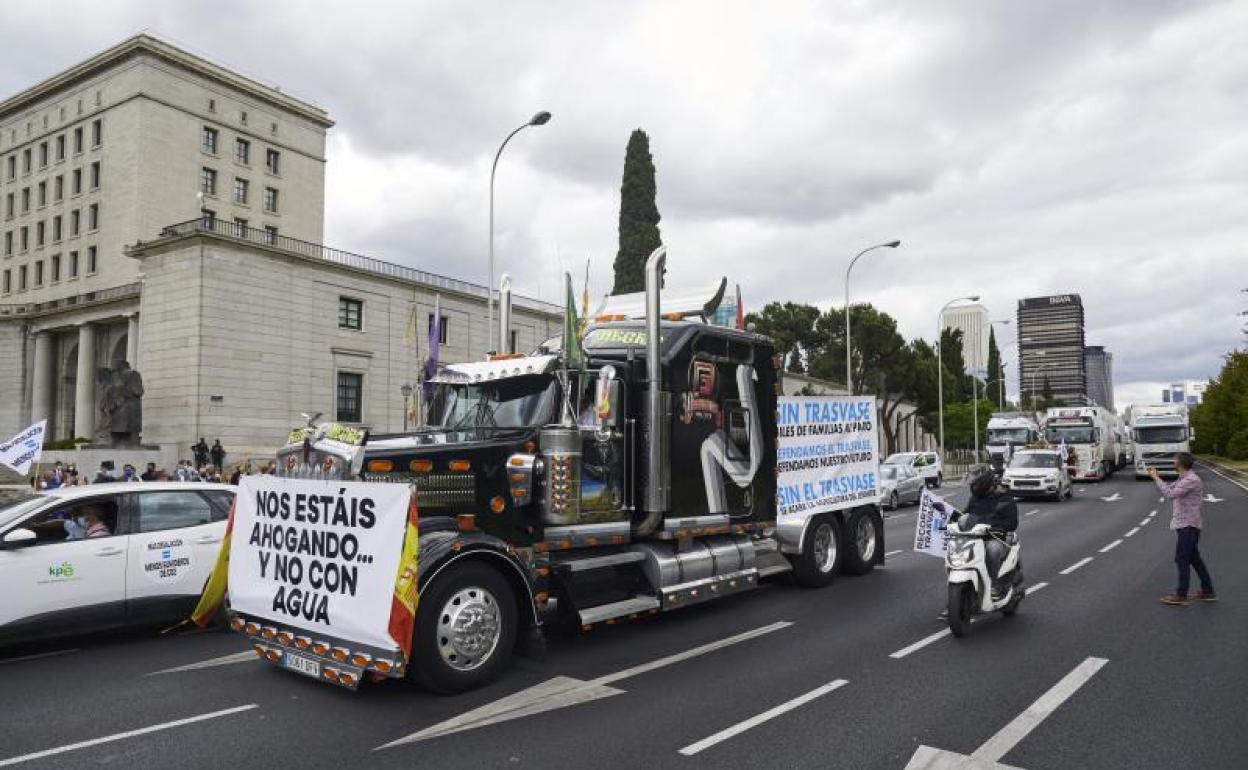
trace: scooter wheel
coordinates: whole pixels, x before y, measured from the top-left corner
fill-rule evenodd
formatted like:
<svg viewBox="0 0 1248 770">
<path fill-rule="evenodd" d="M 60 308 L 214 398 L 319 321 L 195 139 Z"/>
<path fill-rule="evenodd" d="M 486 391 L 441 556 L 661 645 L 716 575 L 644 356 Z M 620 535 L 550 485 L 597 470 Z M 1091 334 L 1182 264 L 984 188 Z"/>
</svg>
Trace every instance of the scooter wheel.
<svg viewBox="0 0 1248 770">
<path fill-rule="evenodd" d="M 964 636 L 970 625 L 974 595 L 974 591 L 969 583 L 955 583 L 948 586 L 948 598 L 947 621 L 950 630 L 953 636 L 960 638 Z"/>
</svg>

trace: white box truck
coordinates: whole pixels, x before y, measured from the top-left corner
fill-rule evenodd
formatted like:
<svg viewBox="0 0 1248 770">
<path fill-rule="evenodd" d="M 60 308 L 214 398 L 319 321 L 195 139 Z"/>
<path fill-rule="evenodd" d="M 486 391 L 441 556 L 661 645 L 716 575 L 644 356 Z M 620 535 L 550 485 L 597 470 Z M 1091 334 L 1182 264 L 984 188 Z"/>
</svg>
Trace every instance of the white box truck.
<svg viewBox="0 0 1248 770">
<path fill-rule="evenodd" d="M 1178 476 L 1173 460 L 1176 453 L 1190 451 L 1191 432 L 1187 407 L 1183 404 L 1154 404 L 1133 406 L 1131 417 L 1131 437 L 1135 443 L 1134 462 L 1135 475 L 1137 479 L 1147 478 L 1147 468 L 1154 467 L 1162 476 Z"/>
<path fill-rule="evenodd" d="M 1076 462 L 1073 468 L 1074 480 L 1099 481 L 1105 479 L 1116 469 L 1118 454 L 1114 430 L 1115 415 L 1100 406 L 1052 407 L 1046 412 L 1042 428 L 1045 440 L 1055 446 L 1064 444 L 1075 451 Z"/>
</svg>

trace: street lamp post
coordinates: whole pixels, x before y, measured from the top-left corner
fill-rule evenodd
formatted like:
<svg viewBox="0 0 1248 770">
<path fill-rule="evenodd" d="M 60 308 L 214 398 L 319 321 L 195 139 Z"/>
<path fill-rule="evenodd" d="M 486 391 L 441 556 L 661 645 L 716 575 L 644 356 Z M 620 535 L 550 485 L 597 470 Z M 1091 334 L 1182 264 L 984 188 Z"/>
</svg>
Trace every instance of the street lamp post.
<svg viewBox="0 0 1248 770">
<path fill-rule="evenodd" d="M 409 408 L 410 398 L 414 388 L 409 384 L 405 382 L 400 389 L 403 400 L 403 429 L 405 433 L 409 430 Z"/>
<path fill-rule="evenodd" d="M 897 248 L 901 243 L 898 239 L 889 242 L 878 244 L 867 248 L 858 253 L 851 261 L 846 271 L 845 284 L 845 333 L 846 355 L 846 390 L 848 394 L 853 395 L 851 348 L 852 344 L 850 335 L 851 325 L 850 317 L 849 286 L 850 274 L 856 262 L 865 254 L 873 250 L 881 248 Z"/>
<path fill-rule="evenodd" d="M 945 442 L 943 416 L 943 363 L 941 347 L 941 340 L 943 333 L 943 316 L 946 310 L 953 304 L 964 301 L 975 302 L 979 301 L 979 295 L 960 297 L 949 301 L 939 310 L 936 343 L 936 371 L 938 383 L 938 409 L 939 431 L 939 450 L 942 467 L 945 461 Z"/>
<path fill-rule="evenodd" d="M 490 179 L 489 198 L 489 256 L 488 279 L 487 290 L 488 294 L 487 305 L 487 349 L 497 350 L 494 340 L 494 217 L 494 191 L 496 170 L 502 153 L 510 140 L 525 127 L 545 125 L 551 118 L 551 113 L 547 111 L 542 111 L 535 114 L 530 120 L 518 127 L 508 134 L 499 147 L 492 164 Z"/>
<path fill-rule="evenodd" d="M 1035 378 L 1038 373 L 1046 369 L 1055 368 L 1056 364 L 1041 364 L 1030 373 L 1030 383 L 1029 392 L 1032 398 L 1032 404 L 1034 409 L 1036 400 L 1035 387 Z M 1036 355 L 1042 354 L 1044 352 L 1042 351 Z"/>
</svg>

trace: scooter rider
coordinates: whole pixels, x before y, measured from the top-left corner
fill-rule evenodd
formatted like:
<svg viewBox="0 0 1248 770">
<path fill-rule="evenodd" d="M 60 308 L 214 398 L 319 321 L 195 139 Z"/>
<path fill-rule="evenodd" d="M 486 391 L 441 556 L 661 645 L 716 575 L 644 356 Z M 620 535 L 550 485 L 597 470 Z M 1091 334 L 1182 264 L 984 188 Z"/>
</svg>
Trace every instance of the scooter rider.
<svg viewBox="0 0 1248 770">
<path fill-rule="evenodd" d="M 1018 511 L 1016 501 L 1009 494 L 998 491 L 996 479 L 988 466 L 979 465 L 971 468 L 966 476 L 971 495 L 965 510 L 951 515 L 951 521 L 957 521 L 962 517 L 968 517 L 958 525 L 965 529 L 978 524 L 986 524 L 994 532 L 1010 533 L 1016 531 L 1018 526 Z M 987 565 L 993 577 L 993 595 L 996 600 L 1003 594 L 1008 586 L 999 579 L 998 570 L 1008 552 L 1008 546 L 997 537 L 990 537 L 986 544 Z"/>
</svg>

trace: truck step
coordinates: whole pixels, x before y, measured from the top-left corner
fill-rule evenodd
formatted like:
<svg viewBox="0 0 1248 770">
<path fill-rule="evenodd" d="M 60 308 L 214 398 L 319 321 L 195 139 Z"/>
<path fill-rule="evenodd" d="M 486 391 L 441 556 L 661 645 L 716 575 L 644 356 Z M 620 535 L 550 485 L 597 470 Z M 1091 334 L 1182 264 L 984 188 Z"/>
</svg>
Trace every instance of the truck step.
<svg viewBox="0 0 1248 770">
<path fill-rule="evenodd" d="M 633 550 L 604 555 L 562 560 L 552 560 L 551 567 L 556 570 L 566 570 L 570 572 L 581 572 L 612 567 L 644 561 L 645 554 Z"/>
<path fill-rule="evenodd" d="M 581 626 L 586 626 L 623 617 L 644 613 L 659 609 L 661 603 L 657 597 L 645 595 L 637 595 L 624 600 L 602 605 L 586 608 L 578 611 Z"/>
<path fill-rule="evenodd" d="M 793 570 L 792 563 L 785 555 L 777 550 L 756 554 L 755 566 L 761 579 Z"/>
</svg>

